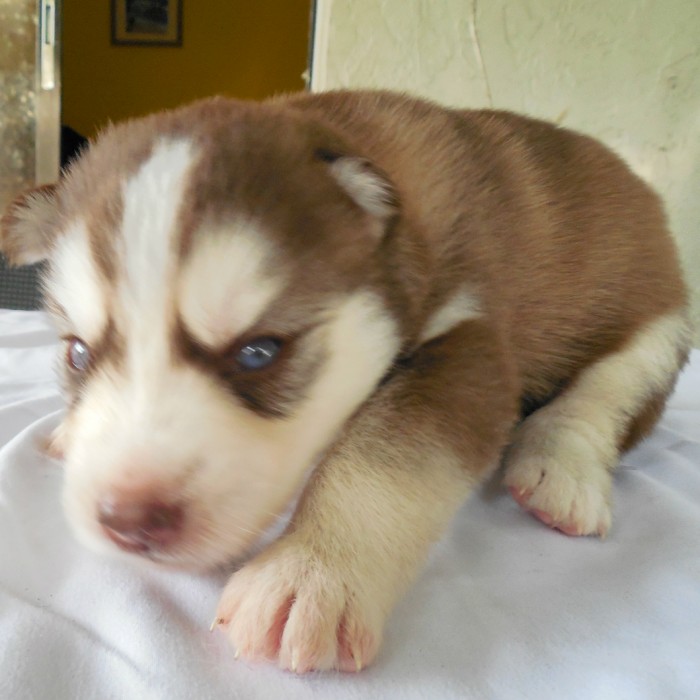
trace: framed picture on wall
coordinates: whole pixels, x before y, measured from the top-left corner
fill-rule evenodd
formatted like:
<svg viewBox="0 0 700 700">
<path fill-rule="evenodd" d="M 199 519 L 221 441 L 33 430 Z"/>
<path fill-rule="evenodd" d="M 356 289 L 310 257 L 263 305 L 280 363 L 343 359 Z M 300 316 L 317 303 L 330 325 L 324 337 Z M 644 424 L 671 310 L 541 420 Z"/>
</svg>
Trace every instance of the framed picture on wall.
<svg viewBox="0 0 700 700">
<path fill-rule="evenodd" d="M 184 0 L 112 0 L 112 44 L 116 45 L 169 46 L 182 46 L 182 5 Z"/>
</svg>

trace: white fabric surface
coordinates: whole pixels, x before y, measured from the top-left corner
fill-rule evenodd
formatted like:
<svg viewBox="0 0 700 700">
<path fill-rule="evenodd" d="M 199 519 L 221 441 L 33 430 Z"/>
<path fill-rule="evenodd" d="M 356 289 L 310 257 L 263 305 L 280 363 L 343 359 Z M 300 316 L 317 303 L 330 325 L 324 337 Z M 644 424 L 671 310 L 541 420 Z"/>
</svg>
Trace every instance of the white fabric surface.
<svg viewBox="0 0 700 700">
<path fill-rule="evenodd" d="M 55 340 L 42 313 L 2 311 L 0 319 L 0 698 L 14 700 L 151 699 L 274 699 L 331 698 L 339 700 L 451 698 L 665 700 L 700 697 L 700 352 L 696 351 L 660 426 L 645 444 L 626 456 L 615 480 L 615 522 L 608 540 L 572 539 L 549 530 L 521 511 L 502 490 L 491 485 L 475 495 L 459 514 L 452 529 L 434 549 L 426 570 L 389 620 L 384 648 L 376 664 L 359 675 L 328 674 L 299 677 L 268 667 L 235 660 L 221 632 L 208 632 L 224 577 L 188 575 L 99 557 L 77 545 L 67 527 L 60 506 L 61 467 L 38 452 L 36 444 L 57 422 L 62 405 L 54 378 Z"/>
</svg>

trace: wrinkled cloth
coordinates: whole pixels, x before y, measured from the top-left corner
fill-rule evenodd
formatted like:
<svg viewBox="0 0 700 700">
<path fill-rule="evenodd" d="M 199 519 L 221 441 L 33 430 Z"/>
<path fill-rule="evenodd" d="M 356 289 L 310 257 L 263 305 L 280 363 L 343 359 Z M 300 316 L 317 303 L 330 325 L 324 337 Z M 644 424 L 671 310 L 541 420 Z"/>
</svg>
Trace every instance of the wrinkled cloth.
<svg viewBox="0 0 700 700">
<path fill-rule="evenodd" d="M 236 661 L 222 631 L 208 632 L 225 576 L 187 574 L 93 554 L 74 541 L 61 509 L 61 465 L 44 455 L 38 446 L 60 419 L 62 404 L 55 375 L 57 340 L 42 312 L 2 312 L 0 319 L 0 698 L 11 700 L 198 699 L 285 700 L 329 698 L 336 700 L 498 699 L 665 700 L 700 697 L 700 351 L 695 351 L 659 426 L 648 440 L 624 457 L 615 479 L 614 525 L 607 539 L 570 538 L 547 528 L 521 510 L 501 487 L 491 484 L 474 494 L 460 511 L 448 533 L 434 547 L 424 571 L 389 619 L 384 646 L 376 663 L 358 675 L 334 673 L 297 676 L 269 666 Z"/>
</svg>

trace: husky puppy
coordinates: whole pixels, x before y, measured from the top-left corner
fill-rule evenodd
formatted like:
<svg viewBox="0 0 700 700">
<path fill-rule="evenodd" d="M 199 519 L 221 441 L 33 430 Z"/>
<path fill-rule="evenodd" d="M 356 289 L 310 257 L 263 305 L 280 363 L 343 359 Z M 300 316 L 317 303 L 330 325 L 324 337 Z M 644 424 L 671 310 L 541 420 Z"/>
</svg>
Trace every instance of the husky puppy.
<svg viewBox="0 0 700 700">
<path fill-rule="evenodd" d="M 291 503 L 296 507 L 284 533 L 231 575 L 215 619 L 243 658 L 270 660 L 297 673 L 320 669 L 360 670 L 376 657 L 387 615 L 466 496 L 503 463 L 505 485 L 518 503 L 548 525 L 571 535 L 606 535 L 611 524 L 611 480 L 620 455 L 653 428 L 688 353 L 687 295 L 660 201 L 617 157 L 592 138 L 507 112 L 453 110 L 385 91 L 292 95 L 260 103 L 213 99 L 107 128 L 57 183 L 21 195 L 2 218 L 2 250 L 17 265 L 49 259 L 44 295 L 63 342 L 67 413 L 52 442 L 65 458 L 65 511 L 77 535 L 89 545 L 188 569 L 221 566 L 249 553 Z"/>
</svg>

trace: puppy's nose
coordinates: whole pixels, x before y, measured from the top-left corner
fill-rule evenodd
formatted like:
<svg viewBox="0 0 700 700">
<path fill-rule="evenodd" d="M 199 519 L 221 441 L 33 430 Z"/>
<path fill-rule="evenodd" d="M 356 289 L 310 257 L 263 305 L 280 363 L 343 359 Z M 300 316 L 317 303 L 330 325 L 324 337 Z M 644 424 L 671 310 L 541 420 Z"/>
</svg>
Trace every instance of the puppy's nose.
<svg viewBox="0 0 700 700">
<path fill-rule="evenodd" d="M 98 520 L 105 532 L 118 546 L 127 551 L 143 553 L 147 551 L 165 549 L 179 537 L 185 515 L 181 505 L 171 504 L 156 500 L 149 501 L 123 500 L 111 497 L 101 499 L 98 504 Z"/>
</svg>

